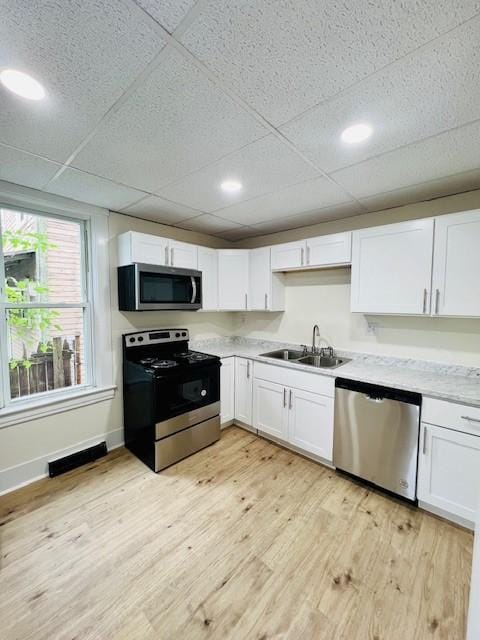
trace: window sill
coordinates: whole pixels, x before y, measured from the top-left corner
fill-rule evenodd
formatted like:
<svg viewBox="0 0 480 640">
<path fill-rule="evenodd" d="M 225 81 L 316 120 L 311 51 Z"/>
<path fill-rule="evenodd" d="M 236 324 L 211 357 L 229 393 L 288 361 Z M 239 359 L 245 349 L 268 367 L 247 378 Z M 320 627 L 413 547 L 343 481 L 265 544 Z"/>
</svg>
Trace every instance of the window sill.
<svg viewBox="0 0 480 640">
<path fill-rule="evenodd" d="M 0 410 L 0 428 L 3 428 L 49 416 L 85 406 L 112 399 L 115 396 L 116 386 L 109 386 L 105 387 L 85 388 L 76 392 L 45 398 L 40 398 L 23 403 Z"/>
</svg>

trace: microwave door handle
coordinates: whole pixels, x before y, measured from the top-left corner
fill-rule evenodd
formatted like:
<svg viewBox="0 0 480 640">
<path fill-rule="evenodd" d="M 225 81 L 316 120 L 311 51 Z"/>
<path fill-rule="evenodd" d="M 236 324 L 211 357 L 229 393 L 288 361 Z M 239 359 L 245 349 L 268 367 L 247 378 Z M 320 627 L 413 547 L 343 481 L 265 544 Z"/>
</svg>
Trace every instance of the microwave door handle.
<svg viewBox="0 0 480 640">
<path fill-rule="evenodd" d="M 197 291 L 196 281 L 194 276 L 190 276 L 192 287 L 192 295 L 191 302 L 192 304 L 195 303 Z"/>
</svg>

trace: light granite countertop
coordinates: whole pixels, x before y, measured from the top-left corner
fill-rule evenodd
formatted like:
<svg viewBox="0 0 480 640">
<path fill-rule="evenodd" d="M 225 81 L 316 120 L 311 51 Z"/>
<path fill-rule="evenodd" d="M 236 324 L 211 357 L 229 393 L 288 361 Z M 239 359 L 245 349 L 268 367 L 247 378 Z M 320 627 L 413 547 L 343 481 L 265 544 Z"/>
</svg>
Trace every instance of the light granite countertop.
<svg viewBox="0 0 480 640">
<path fill-rule="evenodd" d="M 351 359 L 351 361 L 333 370 L 316 368 L 291 362 L 262 357 L 260 354 L 277 349 L 286 348 L 299 349 L 299 345 L 239 337 L 219 339 L 191 340 L 190 345 L 192 349 L 209 353 L 223 358 L 237 356 L 288 368 L 299 369 L 323 376 L 339 377 L 416 392 L 429 397 L 480 407 L 480 367 L 468 367 L 434 362 L 392 357 L 384 357 L 367 354 L 339 351 L 335 354 Z"/>
</svg>

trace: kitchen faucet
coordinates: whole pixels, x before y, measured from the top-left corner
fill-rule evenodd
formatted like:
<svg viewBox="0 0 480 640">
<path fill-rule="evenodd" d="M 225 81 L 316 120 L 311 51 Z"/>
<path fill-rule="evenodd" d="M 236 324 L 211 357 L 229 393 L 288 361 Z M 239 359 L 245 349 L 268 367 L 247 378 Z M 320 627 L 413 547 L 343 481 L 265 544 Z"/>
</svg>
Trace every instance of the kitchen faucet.
<svg viewBox="0 0 480 640">
<path fill-rule="evenodd" d="M 314 325 L 313 329 L 312 342 L 312 354 L 314 355 L 319 352 L 318 351 L 318 347 L 316 345 L 316 337 L 320 338 L 320 334 L 318 325 Z"/>
</svg>

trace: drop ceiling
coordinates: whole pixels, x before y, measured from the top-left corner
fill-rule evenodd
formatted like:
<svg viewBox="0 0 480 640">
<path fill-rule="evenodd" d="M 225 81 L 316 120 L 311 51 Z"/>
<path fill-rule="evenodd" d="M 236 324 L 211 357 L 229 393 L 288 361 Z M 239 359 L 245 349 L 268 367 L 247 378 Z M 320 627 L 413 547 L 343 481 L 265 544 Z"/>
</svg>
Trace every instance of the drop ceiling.
<svg viewBox="0 0 480 640">
<path fill-rule="evenodd" d="M 119 0 L 115 3 L 98 0 L 37 1 L 0 0 L 0 67 L 24 70 L 43 84 L 48 98 L 34 103 L 0 89 L 0 179 L 6 180 L 181 228 L 205 232 L 232 241 L 480 187 L 480 0 L 407 0 L 393 3 L 389 0 L 263 0 Z M 375 129 L 369 140 L 348 146 L 339 139 L 343 128 L 358 122 L 367 122 Z M 240 180 L 244 188 L 235 193 L 223 193 L 219 184 L 226 179 Z"/>
</svg>

